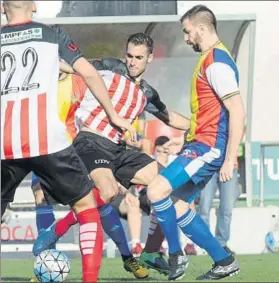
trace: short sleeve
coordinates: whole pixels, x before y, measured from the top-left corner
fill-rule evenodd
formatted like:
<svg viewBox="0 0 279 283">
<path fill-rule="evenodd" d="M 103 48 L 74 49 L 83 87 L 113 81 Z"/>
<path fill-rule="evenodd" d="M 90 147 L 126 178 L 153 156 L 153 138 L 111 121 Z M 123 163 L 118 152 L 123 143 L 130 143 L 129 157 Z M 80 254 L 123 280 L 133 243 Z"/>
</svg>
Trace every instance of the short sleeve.
<svg viewBox="0 0 279 283">
<path fill-rule="evenodd" d="M 76 60 L 82 57 L 83 57 L 83 55 L 79 49 L 77 44 L 67 35 L 66 35 L 62 29 L 56 26 L 52 28 L 54 32 L 55 32 L 59 47 L 59 54 L 60 58 L 64 60 L 69 64 L 70 64 L 72 67 Z"/>
<path fill-rule="evenodd" d="M 229 98 L 240 93 L 238 83 L 235 72 L 229 65 L 221 62 L 216 62 L 207 67 L 206 71 L 206 75 L 208 82 L 215 92 L 220 98 L 222 100 L 228 99 Z"/>
</svg>

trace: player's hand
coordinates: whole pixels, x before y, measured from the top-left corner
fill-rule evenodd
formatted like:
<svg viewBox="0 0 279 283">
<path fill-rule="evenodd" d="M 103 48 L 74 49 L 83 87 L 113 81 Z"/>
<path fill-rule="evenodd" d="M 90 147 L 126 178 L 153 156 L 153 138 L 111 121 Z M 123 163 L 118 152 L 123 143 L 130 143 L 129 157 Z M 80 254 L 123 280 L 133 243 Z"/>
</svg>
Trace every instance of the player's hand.
<svg viewBox="0 0 279 283">
<path fill-rule="evenodd" d="M 220 175 L 219 177 L 221 182 L 226 182 L 232 179 L 233 175 L 234 168 L 235 166 L 235 162 L 231 161 L 225 160 L 220 170 Z"/>
<path fill-rule="evenodd" d="M 132 141 L 130 136 L 125 139 L 126 144 L 132 147 L 135 147 L 139 149 L 142 147 L 142 140 L 139 141 L 135 140 L 137 141 Z"/>
<path fill-rule="evenodd" d="M 118 186 L 119 194 L 125 196 L 128 191 L 126 188 L 119 183 L 117 181 Z"/>
<path fill-rule="evenodd" d="M 184 144 L 184 135 L 183 135 L 179 137 L 175 137 L 171 139 L 166 143 L 163 146 L 164 149 L 167 154 L 176 154 L 180 152 L 181 151 Z"/>
<path fill-rule="evenodd" d="M 132 208 L 135 207 L 139 207 L 139 202 L 138 198 L 129 192 L 128 191 L 125 197 L 125 202 L 130 210 Z"/>
<path fill-rule="evenodd" d="M 137 136 L 136 131 L 129 122 L 129 121 L 123 118 L 116 114 L 116 115 L 110 118 L 111 122 L 116 126 L 122 129 L 123 130 L 127 130 L 130 134 L 131 141 L 134 142 L 137 140 Z"/>
</svg>

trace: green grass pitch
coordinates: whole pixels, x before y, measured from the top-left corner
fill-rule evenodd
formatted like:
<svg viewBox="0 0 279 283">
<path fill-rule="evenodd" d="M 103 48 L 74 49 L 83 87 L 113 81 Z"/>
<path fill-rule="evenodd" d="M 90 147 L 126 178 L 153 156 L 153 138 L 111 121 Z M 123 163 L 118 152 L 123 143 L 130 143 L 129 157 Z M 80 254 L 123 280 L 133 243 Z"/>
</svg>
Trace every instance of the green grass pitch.
<svg viewBox="0 0 279 283">
<path fill-rule="evenodd" d="M 221 280 L 221 282 L 279 282 L 279 254 L 264 254 L 262 255 L 247 255 L 237 256 L 241 266 L 241 272 L 237 275 L 233 277 Z M 1 272 L 2 282 L 28 282 L 33 275 L 33 259 L 24 259 L 22 260 L 1 260 Z M 132 282 L 136 281 L 132 274 L 128 273 L 123 269 L 121 259 L 117 258 L 113 259 L 103 258 L 102 266 L 100 274 L 100 282 Z M 208 256 L 192 256 L 190 259 L 190 264 L 184 279 L 179 282 L 193 282 L 197 276 L 207 271 L 211 267 L 212 261 Z M 75 258 L 70 260 L 71 264 L 71 271 L 66 281 L 71 282 L 81 282 L 81 264 L 80 259 Z M 167 277 L 159 274 L 155 271 L 150 271 L 149 279 L 141 280 L 146 282 L 167 281 Z"/>
</svg>

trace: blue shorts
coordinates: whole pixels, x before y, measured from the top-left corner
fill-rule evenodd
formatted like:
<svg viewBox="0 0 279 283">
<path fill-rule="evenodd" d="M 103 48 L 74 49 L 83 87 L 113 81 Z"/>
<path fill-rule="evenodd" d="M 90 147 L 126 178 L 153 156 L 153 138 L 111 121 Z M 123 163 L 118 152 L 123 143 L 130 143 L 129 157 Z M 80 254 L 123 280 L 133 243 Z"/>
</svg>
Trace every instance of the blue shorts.
<svg viewBox="0 0 279 283">
<path fill-rule="evenodd" d="M 168 180 L 171 185 L 173 190 L 179 189 L 180 191 L 183 184 L 183 190 L 187 189 L 187 184 L 189 187 L 189 193 L 186 200 L 192 200 L 198 196 L 199 192 L 205 185 L 214 174 L 219 171 L 223 163 L 225 156 L 225 147 L 221 149 L 210 147 L 200 142 L 195 142 L 185 145 L 181 153 L 170 165 L 160 172 L 160 176 L 161 175 Z"/>
</svg>

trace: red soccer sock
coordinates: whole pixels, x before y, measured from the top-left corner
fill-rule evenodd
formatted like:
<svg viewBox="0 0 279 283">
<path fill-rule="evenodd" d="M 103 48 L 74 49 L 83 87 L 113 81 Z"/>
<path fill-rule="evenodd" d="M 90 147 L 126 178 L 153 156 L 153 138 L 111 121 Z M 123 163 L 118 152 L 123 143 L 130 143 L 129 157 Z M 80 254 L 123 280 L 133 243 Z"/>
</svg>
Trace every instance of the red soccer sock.
<svg viewBox="0 0 279 283">
<path fill-rule="evenodd" d="M 98 278 L 99 271 L 101 264 L 102 255 L 103 249 L 103 233 L 99 214 L 97 208 L 88 209 L 78 214 L 77 216 L 80 226 L 80 248 L 82 257 L 83 275 L 83 282 L 97 282 Z"/>
<path fill-rule="evenodd" d="M 74 225 L 78 222 L 75 214 L 73 210 L 71 210 L 66 216 L 58 221 L 57 222 L 55 225 L 55 233 L 60 237 L 64 235 L 69 229 L 72 225 Z"/>
<path fill-rule="evenodd" d="M 92 191 L 97 204 L 97 206 L 98 208 L 107 204 L 101 197 L 100 194 L 99 190 L 97 188 L 93 188 Z"/>
</svg>

